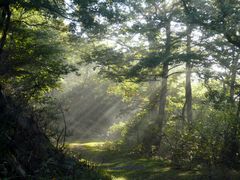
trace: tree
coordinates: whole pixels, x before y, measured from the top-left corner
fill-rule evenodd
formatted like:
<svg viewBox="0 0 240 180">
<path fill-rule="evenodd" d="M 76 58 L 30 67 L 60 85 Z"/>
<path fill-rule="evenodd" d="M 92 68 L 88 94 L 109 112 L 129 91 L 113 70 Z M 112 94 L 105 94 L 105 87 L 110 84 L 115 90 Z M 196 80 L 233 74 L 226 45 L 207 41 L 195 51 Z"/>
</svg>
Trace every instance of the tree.
<svg viewBox="0 0 240 180">
<path fill-rule="evenodd" d="M 148 2 L 142 1 L 141 2 L 135 3 L 129 2 L 129 6 L 133 9 L 130 13 L 129 19 L 127 20 L 126 24 L 122 25 L 120 29 L 120 33 L 122 32 L 127 36 L 139 36 L 139 40 L 147 41 L 147 44 L 141 43 L 141 46 L 137 46 L 126 41 L 118 43 L 123 47 L 128 49 L 126 53 L 118 52 L 116 50 L 109 48 L 104 49 L 100 52 L 96 51 L 94 55 L 90 55 L 85 58 L 90 62 L 97 63 L 100 67 L 100 71 L 107 75 L 111 78 L 120 81 L 128 80 L 138 82 L 161 81 L 161 86 L 159 92 L 159 107 L 158 118 L 155 124 L 158 126 L 155 139 L 155 145 L 159 146 L 163 133 L 163 128 L 167 118 L 166 107 L 168 87 L 168 77 L 172 74 L 168 72 L 175 67 L 173 66 L 184 62 L 187 58 L 191 56 L 189 52 L 183 54 L 180 47 L 181 46 L 180 39 L 187 33 L 183 32 L 177 32 L 172 29 L 173 24 L 179 24 L 183 21 L 179 18 L 183 15 L 179 11 L 178 3 L 174 1 L 170 3 L 165 2 L 159 3 L 155 1 Z M 189 93 L 189 73 L 188 76 L 188 90 L 187 94 L 188 98 L 187 104 L 188 110 L 188 118 L 190 122 L 192 118 L 191 101 L 191 90 Z M 190 46 L 188 41 L 188 51 Z M 191 66 L 189 62 L 187 66 Z"/>
<path fill-rule="evenodd" d="M 192 64 L 191 59 L 188 59 L 186 63 L 186 79 L 185 96 L 186 100 L 185 102 L 186 106 L 187 118 L 188 123 L 191 124 L 193 120 L 192 113 L 192 91 L 191 78 Z M 187 46 L 186 53 L 189 54 L 191 53 L 191 36 L 192 28 L 189 24 L 187 27 Z M 185 111 L 185 110 L 186 109 L 182 110 Z M 184 117 L 184 112 L 183 115 Z M 184 106 L 185 108 L 185 105 Z"/>
<path fill-rule="evenodd" d="M 61 0 L 47 1 L 49 0 L 31 1 L 26 1 L 18 0 L 12 1 L 0 1 L 0 11 L 1 15 L 0 22 L 1 39 L 0 40 L 0 60 L 2 65 L 0 71 L 0 106 L 1 116 L 0 114 L 1 128 L 0 141 L 2 145 L 0 150 L 2 155 L 0 159 L 0 165 L 7 161 L 9 168 L 6 177 L 10 177 L 14 175 L 25 179 L 30 174 L 34 176 L 43 176 L 48 179 L 59 175 L 56 171 L 65 173 L 68 171 L 64 165 L 67 159 L 73 163 L 70 168 L 71 170 L 78 165 L 75 160 L 67 158 L 50 143 L 49 139 L 38 126 L 38 120 L 34 110 L 41 103 L 45 103 L 47 93 L 57 86 L 59 81 L 62 76 L 72 71 L 74 68 L 66 63 L 66 53 L 61 45 L 67 38 L 67 27 L 63 23 L 63 18 L 72 19 L 65 6 L 65 1 Z M 48 165 L 50 159 L 56 163 L 64 166 L 50 168 Z"/>
<path fill-rule="evenodd" d="M 213 79 L 218 79 L 223 85 L 222 90 L 221 88 L 219 93 L 219 91 L 213 88 L 209 90 L 212 95 L 208 97 L 215 103 L 215 108 L 221 108 L 223 107 L 231 112 L 236 111 L 236 116 L 229 118 L 228 122 L 228 126 L 229 126 L 231 130 L 226 130 L 224 134 L 224 144 L 223 157 L 224 161 L 230 165 L 234 162 L 236 162 L 237 157 L 236 154 L 239 150 L 238 149 L 238 144 L 237 135 L 239 130 L 238 119 L 238 115 L 237 115 L 238 109 L 236 99 L 238 95 L 235 90 L 237 86 L 237 68 L 239 63 L 238 50 L 235 46 L 226 41 L 222 40 L 221 36 L 215 39 L 211 42 L 206 45 L 209 50 L 213 59 L 212 63 L 217 64 L 225 70 L 224 72 L 217 72 L 213 73 Z M 218 96 L 217 101 L 212 100 Z"/>
<path fill-rule="evenodd" d="M 240 48 L 239 22 L 239 1 L 237 0 L 230 0 L 232 1 L 224 0 L 219 0 L 221 1 L 215 0 L 208 1 L 204 0 L 202 1 L 188 0 L 181 0 L 182 3 L 186 14 L 187 14 L 189 19 L 191 23 L 198 24 L 208 29 L 220 34 L 222 33 L 227 40 L 231 43 L 239 48 Z"/>
</svg>

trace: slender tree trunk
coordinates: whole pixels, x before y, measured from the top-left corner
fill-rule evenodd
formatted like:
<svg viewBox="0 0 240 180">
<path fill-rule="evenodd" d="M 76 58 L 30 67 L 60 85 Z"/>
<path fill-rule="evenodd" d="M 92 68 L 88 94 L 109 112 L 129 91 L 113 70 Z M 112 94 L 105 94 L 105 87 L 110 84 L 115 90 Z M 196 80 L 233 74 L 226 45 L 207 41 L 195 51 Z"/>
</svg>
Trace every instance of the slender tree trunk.
<svg viewBox="0 0 240 180">
<path fill-rule="evenodd" d="M 0 15 L 2 19 L 0 23 L 1 31 L 0 48 L 0 62 L 4 61 L 3 60 L 3 49 L 6 43 L 7 35 L 9 29 L 11 18 L 11 13 L 9 5 L 9 2 L 5 1 L 3 2 L 1 2 L 0 7 L 1 13 Z M 5 112 L 1 110 L 5 105 L 4 98 L 1 97 L 4 97 L 4 93 L 3 95 L 2 90 L 3 88 L 1 83 L 0 86 L 0 111 L 1 113 Z M 1 75 L 1 71 L 0 73 Z"/>
<path fill-rule="evenodd" d="M 239 126 L 240 106 L 240 94 L 237 95 L 239 96 L 238 98 L 239 100 L 237 104 L 237 109 L 236 114 L 235 121 L 233 125 L 233 135 L 231 138 L 231 146 L 230 146 L 232 150 L 233 158 L 232 162 L 237 162 L 237 154 L 239 154 L 239 139 L 238 141 L 239 130 L 240 124 Z M 234 94 L 235 96 L 235 88 L 237 73 L 237 67 L 239 56 L 239 54 L 235 55 L 236 52 L 234 48 L 233 53 L 233 61 L 231 67 L 231 71 L 230 88 L 230 100 L 232 104 L 234 107 L 236 106 L 235 101 Z"/>
<path fill-rule="evenodd" d="M 224 144 L 223 155 L 223 159 L 228 166 L 232 166 L 237 162 L 239 150 L 239 142 L 238 138 L 239 134 L 239 127 L 240 103 L 240 99 L 237 105 L 235 103 L 235 97 L 234 99 L 235 92 L 235 88 L 237 73 L 237 67 L 239 55 L 237 54 L 236 56 L 236 51 L 237 50 L 233 49 L 233 54 L 232 59 L 233 57 L 232 63 L 230 69 L 230 85 L 229 89 L 230 93 L 230 102 L 232 106 L 237 108 L 236 115 L 236 116 L 233 122 L 230 121 L 230 130 L 226 132 L 225 131 Z"/>
<path fill-rule="evenodd" d="M 159 125 L 161 131 L 163 124 L 166 120 L 166 113 L 165 109 L 166 105 L 167 91 L 167 83 L 168 67 L 168 63 L 164 63 L 163 67 L 162 71 L 163 70 L 162 80 L 161 85 L 160 97 L 159 104 Z"/>
<path fill-rule="evenodd" d="M 239 98 L 238 103 L 236 116 L 236 120 L 239 128 L 240 114 L 240 95 L 239 93 L 238 98 Z"/>
<path fill-rule="evenodd" d="M 164 123 L 166 122 L 166 112 L 165 107 L 166 109 L 167 91 L 167 81 L 168 77 L 169 67 L 168 57 L 170 56 L 171 46 L 171 37 L 170 20 L 166 25 L 166 38 L 165 55 L 165 60 L 163 64 L 162 71 L 162 78 L 160 94 L 159 107 L 159 118 L 158 122 L 159 130 L 159 148 L 161 143 L 163 130 Z"/>
<path fill-rule="evenodd" d="M 6 43 L 7 35 L 9 29 L 11 18 L 11 13 L 9 5 L 9 2 L 5 2 L 0 8 L 2 9 L 2 13 L 1 15 L 2 17 L 1 24 L 0 24 L 2 29 L 2 33 L 0 41 L 0 56 L 2 55 L 3 49 Z"/>
<path fill-rule="evenodd" d="M 231 66 L 231 70 L 230 74 L 231 72 L 230 83 L 230 101 L 233 105 L 234 103 L 235 87 L 237 72 L 237 67 L 239 55 L 235 55 L 236 52 L 234 48 L 233 53 L 233 60 Z"/>
<path fill-rule="evenodd" d="M 186 110 L 187 120 L 189 124 L 192 124 L 192 93 L 191 78 L 191 74 L 192 66 L 191 59 L 189 58 L 186 63 L 186 85 L 185 90 L 186 106 Z M 190 25 L 188 25 L 187 30 L 187 54 L 191 53 L 191 33 L 192 29 Z"/>
</svg>

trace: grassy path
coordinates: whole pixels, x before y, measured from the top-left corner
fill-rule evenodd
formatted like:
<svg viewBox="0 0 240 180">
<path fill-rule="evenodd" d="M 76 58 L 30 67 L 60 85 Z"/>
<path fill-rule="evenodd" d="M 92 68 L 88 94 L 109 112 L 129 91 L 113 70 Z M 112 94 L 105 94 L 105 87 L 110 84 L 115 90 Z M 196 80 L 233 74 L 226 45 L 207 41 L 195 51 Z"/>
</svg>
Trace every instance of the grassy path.
<svg viewBox="0 0 240 180">
<path fill-rule="evenodd" d="M 141 158 L 135 158 L 124 155 L 118 152 L 109 151 L 104 148 L 104 142 L 91 142 L 87 143 L 70 143 L 69 148 L 75 152 L 80 153 L 82 158 L 87 159 L 92 162 L 97 164 L 97 167 L 103 171 L 111 176 L 113 180 L 206 180 L 210 179 L 223 180 L 240 180 L 240 173 L 236 171 L 232 170 L 215 169 L 210 174 L 207 169 L 203 170 L 197 170 L 199 169 L 191 170 L 183 170 L 175 169 L 171 167 L 170 163 L 162 160 L 147 159 Z"/>
</svg>

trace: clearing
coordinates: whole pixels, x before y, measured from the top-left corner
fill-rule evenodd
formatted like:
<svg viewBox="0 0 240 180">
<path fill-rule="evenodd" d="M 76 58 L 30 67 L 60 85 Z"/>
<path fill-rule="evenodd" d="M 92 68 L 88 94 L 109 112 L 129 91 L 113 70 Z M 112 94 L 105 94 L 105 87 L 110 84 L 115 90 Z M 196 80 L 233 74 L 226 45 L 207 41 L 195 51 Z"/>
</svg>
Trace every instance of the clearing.
<svg viewBox="0 0 240 180">
<path fill-rule="evenodd" d="M 192 170 L 182 169 L 177 169 L 173 167 L 169 161 L 165 160 L 143 158 L 139 158 L 129 155 L 124 154 L 120 152 L 114 151 L 109 149 L 109 142 L 89 142 L 83 143 L 76 142 L 72 143 L 69 143 L 69 147 L 73 152 L 78 153 L 83 160 L 87 159 L 88 163 L 97 167 L 101 171 L 111 176 L 113 180 L 201 180 L 214 179 L 218 180 L 220 179 L 229 180 L 227 179 L 236 180 L 240 180 L 240 175 L 239 171 L 226 169 L 227 168 L 215 168 L 211 171 L 207 168 L 193 168 Z"/>
</svg>

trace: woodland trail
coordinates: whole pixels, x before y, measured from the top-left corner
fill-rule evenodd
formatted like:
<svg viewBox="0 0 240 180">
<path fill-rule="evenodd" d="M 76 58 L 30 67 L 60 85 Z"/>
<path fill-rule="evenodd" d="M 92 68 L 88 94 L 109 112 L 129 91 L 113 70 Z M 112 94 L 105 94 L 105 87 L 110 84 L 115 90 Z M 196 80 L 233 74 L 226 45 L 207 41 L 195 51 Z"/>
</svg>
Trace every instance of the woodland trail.
<svg viewBox="0 0 240 180">
<path fill-rule="evenodd" d="M 87 159 L 89 163 L 97 167 L 101 171 L 111 176 L 113 180 L 207 180 L 214 179 L 219 180 L 223 179 L 240 180 L 240 173 L 236 171 L 223 169 L 222 168 L 214 169 L 210 172 L 209 169 L 205 168 L 200 169 L 198 168 L 194 168 L 190 170 L 177 169 L 172 166 L 169 161 L 165 160 L 156 159 L 138 158 L 131 155 L 125 155 L 120 152 L 110 150 L 106 142 L 89 142 L 85 143 L 70 143 L 69 148 L 74 152 L 79 153 L 81 158 Z"/>
</svg>

